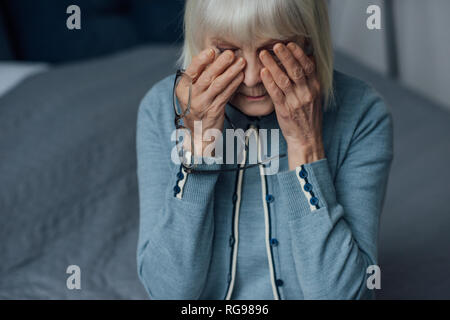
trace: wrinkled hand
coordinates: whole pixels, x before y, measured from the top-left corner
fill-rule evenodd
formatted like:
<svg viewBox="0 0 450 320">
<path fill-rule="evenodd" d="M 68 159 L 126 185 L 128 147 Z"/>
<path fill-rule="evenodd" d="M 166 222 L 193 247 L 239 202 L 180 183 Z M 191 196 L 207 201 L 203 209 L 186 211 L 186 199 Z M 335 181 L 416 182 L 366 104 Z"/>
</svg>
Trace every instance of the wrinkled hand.
<svg viewBox="0 0 450 320">
<path fill-rule="evenodd" d="M 243 70 L 246 63 L 244 59 L 236 59 L 233 51 L 227 50 L 217 57 L 213 48 L 207 48 L 194 57 L 185 72 L 192 80 L 191 99 L 191 105 L 189 113 L 184 117 L 184 124 L 189 130 L 191 134 L 185 136 L 183 145 L 186 150 L 190 150 L 191 146 L 191 138 L 194 137 L 194 155 L 201 156 L 208 145 L 212 143 L 209 138 L 205 137 L 209 129 L 223 130 L 226 104 L 242 82 L 244 78 Z M 187 105 L 189 98 L 189 93 L 190 79 L 183 76 L 176 89 L 176 95 L 182 110 L 186 110 Z M 195 121 L 201 121 L 202 125 L 202 134 L 195 134 Z"/>
<path fill-rule="evenodd" d="M 274 44 L 274 51 L 280 61 L 276 61 L 265 49 L 260 54 L 260 58 L 265 67 L 261 71 L 261 78 L 274 104 L 278 122 L 288 145 L 289 168 L 292 170 L 299 165 L 313 162 L 325 158 L 322 137 L 322 116 L 320 84 L 315 67 L 314 59 L 307 56 L 300 46 L 294 42 L 290 42 L 286 46 L 282 43 Z"/>
</svg>

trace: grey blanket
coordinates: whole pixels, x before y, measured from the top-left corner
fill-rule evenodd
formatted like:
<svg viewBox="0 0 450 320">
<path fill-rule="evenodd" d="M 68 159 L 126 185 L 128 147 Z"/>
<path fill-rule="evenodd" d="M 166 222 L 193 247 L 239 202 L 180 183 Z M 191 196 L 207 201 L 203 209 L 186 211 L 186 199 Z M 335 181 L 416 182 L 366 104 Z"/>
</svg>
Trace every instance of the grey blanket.
<svg viewBox="0 0 450 320">
<path fill-rule="evenodd" d="M 180 48 L 151 46 L 139 48 L 109 57 L 64 66 L 29 78 L 0 100 L 0 299 L 87 299 L 146 298 L 146 294 L 137 277 L 135 258 L 137 240 L 138 212 L 135 142 L 135 124 L 140 100 L 155 82 L 175 71 L 174 61 Z M 81 290 L 69 290 L 66 285 L 66 267 L 77 264 L 81 269 Z"/>
</svg>

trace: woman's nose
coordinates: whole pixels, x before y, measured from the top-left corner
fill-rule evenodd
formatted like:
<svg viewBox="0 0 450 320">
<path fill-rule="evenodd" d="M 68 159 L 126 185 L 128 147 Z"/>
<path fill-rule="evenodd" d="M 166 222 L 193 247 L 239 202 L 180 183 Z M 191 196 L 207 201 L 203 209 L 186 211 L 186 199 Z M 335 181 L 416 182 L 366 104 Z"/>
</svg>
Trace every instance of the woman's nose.
<svg viewBox="0 0 450 320">
<path fill-rule="evenodd" d="M 246 87 L 254 87 L 261 83 L 262 81 L 260 77 L 260 73 L 263 66 L 262 63 L 257 55 L 250 57 L 244 57 L 246 60 L 246 65 L 244 69 L 244 79 L 243 83 L 244 83 Z"/>
</svg>

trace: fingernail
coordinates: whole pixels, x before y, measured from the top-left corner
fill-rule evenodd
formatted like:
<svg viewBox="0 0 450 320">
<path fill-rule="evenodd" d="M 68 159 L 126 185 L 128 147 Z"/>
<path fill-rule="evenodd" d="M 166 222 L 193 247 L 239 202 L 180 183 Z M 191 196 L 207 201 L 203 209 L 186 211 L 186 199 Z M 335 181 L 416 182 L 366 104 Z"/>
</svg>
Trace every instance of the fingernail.
<svg viewBox="0 0 450 320">
<path fill-rule="evenodd" d="M 280 53 L 282 52 L 284 48 L 283 47 L 282 45 L 278 44 L 274 47 L 275 52 Z"/>
<path fill-rule="evenodd" d="M 267 57 L 267 53 L 265 50 L 260 53 L 260 57 L 261 59 L 265 59 Z"/>
<path fill-rule="evenodd" d="M 293 43 L 289 43 L 287 46 L 289 49 L 293 51 L 294 49 L 295 51 L 295 44 Z"/>
<path fill-rule="evenodd" d="M 214 56 L 214 52 L 215 53 L 213 49 L 209 49 L 207 55 L 209 56 L 207 57 L 211 57 Z"/>
</svg>

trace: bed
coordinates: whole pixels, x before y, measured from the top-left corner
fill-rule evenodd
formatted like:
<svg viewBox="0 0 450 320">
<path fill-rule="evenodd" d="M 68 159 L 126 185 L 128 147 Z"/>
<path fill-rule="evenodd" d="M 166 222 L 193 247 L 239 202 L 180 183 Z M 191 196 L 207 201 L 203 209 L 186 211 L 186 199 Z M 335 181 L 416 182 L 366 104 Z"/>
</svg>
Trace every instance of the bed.
<svg viewBox="0 0 450 320">
<path fill-rule="evenodd" d="M 135 256 L 137 242 L 138 208 L 135 143 L 135 126 L 139 102 L 153 83 L 175 71 L 174 63 L 178 47 L 152 45 L 136 48 L 102 58 L 55 67 L 29 76 L 3 95 L 0 101 L 0 299 L 132 299 L 147 298 L 137 276 Z M 68 265 L 78 265 L 81 269 L 81 290 L 68 290 L 66 284 Z"/>
</svg>

